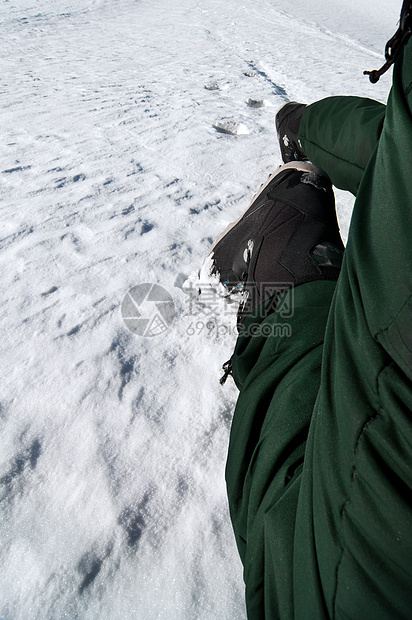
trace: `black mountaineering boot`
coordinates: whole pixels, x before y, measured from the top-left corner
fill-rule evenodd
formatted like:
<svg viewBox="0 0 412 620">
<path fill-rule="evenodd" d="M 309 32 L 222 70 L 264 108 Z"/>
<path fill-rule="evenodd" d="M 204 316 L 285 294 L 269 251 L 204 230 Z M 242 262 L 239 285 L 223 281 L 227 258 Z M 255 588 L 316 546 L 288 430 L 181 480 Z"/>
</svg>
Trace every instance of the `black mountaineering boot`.
<svg viewBox="0 0 412 620">
<path fill-rule="evenodd" d="M 300 284 L 317 280 L 337 280 L 340 270 L 344 248 L 340 235 L 335 208 L 334 194 L 330 180 L 320 169 L 308 162 L 294 162 L 282 166 L 263 184 L 245 213 L 236 221 L 229 225 L 212 246 L 199 275 L 199 282 L 212 278 L 227 297 L 238 291 L 242 294 L 238 315 L 238 327 L 240 327 L 245 317 L 266 301 L 273 298 L 273 304 L 268 303 L 271 312 L 275 309 L 277 294 Z"/>
<path fill-rule="evenodd" d="M 275 122 L 282 158 L 285 164 L 292 161 L 307 161 L 308 159 L 302 150 L 298 137 L 300 124 L 302 116 L 307 106 L 304 104 L 293 102 L 289 102 L 282 106 L 278 111 L 275 118 Z"/>
</svg>

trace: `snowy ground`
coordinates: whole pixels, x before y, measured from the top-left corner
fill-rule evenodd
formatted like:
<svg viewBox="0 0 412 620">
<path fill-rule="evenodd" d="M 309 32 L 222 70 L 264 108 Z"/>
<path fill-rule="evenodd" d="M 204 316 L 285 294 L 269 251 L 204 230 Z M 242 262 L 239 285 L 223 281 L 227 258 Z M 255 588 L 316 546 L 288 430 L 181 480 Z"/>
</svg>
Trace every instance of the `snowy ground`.
<svg viewBox="0 0 412 620">
<path fill-rule="evenodd" d="M 276 108 L 289 99 L 309 102 L 331 94 L 358 94 L 386 100 L 391 75 L 372 87 L 361 71 L 380 67 L 385 41 L 394 33 L 401 3 L 397 1 L 364 4 L 323 0 L 308 5 L 307 1 L 258 0 L 246 3 L 233 0 L 2 0 L 0 6 L 1 49 L 0 70 L 1 143 L 0 162 L 0 282 L 3 300 L 0 318 L 2 377 L 0 409 L 0 617 L 5 620 L 61 619 L 244 619 L 242 572 L 231 531 L 225 495 L 224 468 L 230 423 L 236 396 L 234 385 L 219 386 L 220 366 L 230 355 L 235 342 L 234 315 L 222 317 L 215 308 L 212 318 L 190 304 L 180 288 L 185 278 L 200 263 L 212 239 L 246 207 L 254 190 L 281 161 L 272 122 Z M 159 335 L 144 338 L 126 328 L 120 310 L 127 291 L 142 283 L 160 284 L 172 297 L 176 315 L 171 327 Z M 343 235 L 347 235 L 352 199 L 339 191 L 338 208 Z M 227 121 L 242 126 L 238 136 L 215 129 Z M 247 105 L 249 99 L 266 102 L 262 107 Z"/>
</svg>

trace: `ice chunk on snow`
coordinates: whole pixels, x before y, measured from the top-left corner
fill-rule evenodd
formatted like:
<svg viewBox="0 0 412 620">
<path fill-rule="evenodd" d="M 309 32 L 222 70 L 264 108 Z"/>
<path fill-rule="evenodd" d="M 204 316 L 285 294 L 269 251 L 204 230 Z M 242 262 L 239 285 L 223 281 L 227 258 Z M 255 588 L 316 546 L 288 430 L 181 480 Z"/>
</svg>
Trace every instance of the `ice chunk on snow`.
<svg viewBox="0 0 412 620">
<path fill-rule="evenodd" d="M 220 86 L 218 82 L 214 81 L 205 85 L 204 87 L 206 90 L 210 90 L 212 91 L 216 90 L 220 90 Z"/>
<path fill-rule="evenodd" d="M 233 135 L 244 135 L 249 134 L 249 130 L 244 124 L 231 121 L 221 120 L 212 125 L 218 132 Z"/>
<path fill-rule="evenodd" d="M 264 107 L 271 106 L 270 102 L 264 99 L 255 99 L 249 98 L 246 103 L 249 107 L 256 108 L 260 108 Z"/>
</svg>

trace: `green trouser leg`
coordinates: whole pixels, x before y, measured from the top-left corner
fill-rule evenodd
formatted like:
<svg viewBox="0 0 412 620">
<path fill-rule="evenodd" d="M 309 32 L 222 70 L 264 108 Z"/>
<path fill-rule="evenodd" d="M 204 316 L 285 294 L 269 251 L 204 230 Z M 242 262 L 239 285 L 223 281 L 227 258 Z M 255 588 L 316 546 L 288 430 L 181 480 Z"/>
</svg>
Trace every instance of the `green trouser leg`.
<svg viewBox="0 0 412 620">
<path fill-rule="evenodd" d="M 249 618 L 412 618 L 412 242 L 412 114 L 412 41 L 394 68 L 394 82 L 382 128 L 376 121 L 377 107 L 360 122 L 359 107 L 348 109 L 349 98 L 333 98 L 309 107 L 302 120 L 304 139 L 312 144 L 310 156 L 314 163 L 323 165 L 333 181 L 357 194 L 342 272 L 336 288 L 329 282 L 314 282 L 295 288 L 295 315 L 285 320 L 279 311 L 262 320 L 255 336 L 240 334 L 233 359 L 234 376 L 240 391 L 232 427 L 226 474 L 231 515 L 244 570 Z M 355 125 L 355 146 L 379 144 L 366 166 L 366 154 L 353 153 L 350 143 L 337 139 L 330 128 Z M 290 326 L 291 335 L 275 329 L 282 321 Z M 325 161 L 315 154 L 330 153 Z M 322 113 L 324 125 L 315 119 Z M 381 121 L 386 111 L 380 106 Z"/>
<path fill-rule="evenodd" d="M 386 106 L 376 101 L 357 97 L 349 96 L 347 97 L 330 97 L 319 101 L 309 106 L 302 118 L 299 134 L 300 141 L 304 151 L 311 161 L 327 172 L 334 186 L 341 189 L 347 190 L 356 195 L 365 169 L 375 149 L 381 134 L 385 116 Z"/>
<path fill-rule="evenodd" d="M 253 336 L 239 336 L 233 360 L 233 374 L 240 391 L 232 425 L 226 473 L 230 510 L 238 547 L 243 564 L 248 614 L 249 618 L 263 618 L 268 610 L 281 610 L 284 618 L 293 618 L 293 544 L 295 516 L 307 435 L 314 405 L 319 387 L 324 331 L 336 283 L 323 281 L 298 286 L 295 291 L 292 317 L 284 318 L 280 312 L 270 313 Z M 260 322 L 251 316 L 245 323 L 245 333 Z"/>
<path fill-rule="evenodd" d="M 357 195 L 342 272 L 336 290 L 325 335 L 321 385 L 310 429 L 298 507 L 295 534 L 294 579 L 295 616 L 299 618 L 410 618 L 412 614 L 412 245 L 412 40 L 394 69 L 394 81 L 378 146 L 365 171 Z M 305 613 L 308 605 L 312 615 Z"/>
</svg>

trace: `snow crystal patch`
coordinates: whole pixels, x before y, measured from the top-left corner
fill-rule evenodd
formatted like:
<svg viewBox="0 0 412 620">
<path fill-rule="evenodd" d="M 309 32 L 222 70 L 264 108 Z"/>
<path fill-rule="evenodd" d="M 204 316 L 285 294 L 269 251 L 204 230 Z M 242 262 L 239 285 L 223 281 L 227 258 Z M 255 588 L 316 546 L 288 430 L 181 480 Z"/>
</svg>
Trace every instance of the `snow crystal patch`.
<svg viewBox="0 0 412 620">
<path fill-rule="evenodd" d="M 187 281 L 189 276 L 188 275 L 183 273 L 179 273 L 176 278 L 174 282 L 174 287 L 178 288 L 182 290 L 184 286 L 186 281 Z"/>
<path fill-rule="evenodd" d="M 205 259 L 200 269 L 193 272 L 182 285 L 183 292 L 189 295 L 197 295 L 197 303 L 206 305 L 212 301 L 215 305 L 219 299 L 227 304 L 238 303 L 242 300 L 243 293 L 241 289 L 236 287 L 230 290 L 220 282 L 220 275 L 215 266 L 212 251 Z M 217 297 L 211 299 L 210 295 L 210 291 L 216 292 Z"/>
<path fill-rule="evenodd" d="M 189 275 L 188 279 L 182 284 L 182 290 L 186 293 L 191 290 L 198 290 L 199 294 L 200 294 L 202 288 L 212 288 L 216 290 L 223 288 L 219 279 L 219 275 L 215 270 L 213 258 L 213 253 L 210 253 L 205 259 L 200 269 L 195 271 Z M 224 296 L 227 296 L 227 291 L 223 287 Z"/>
<path fill-rule="evenodd" d="M 300 179 L 301 183 L 311 185 L 315 187 L 317 189 L 319 189 L 325 192 L 327 191 L 323 181 L 321 177 L 317 174 L 313 172 L 309 172 L 303 174 Z"/>
</svg>

